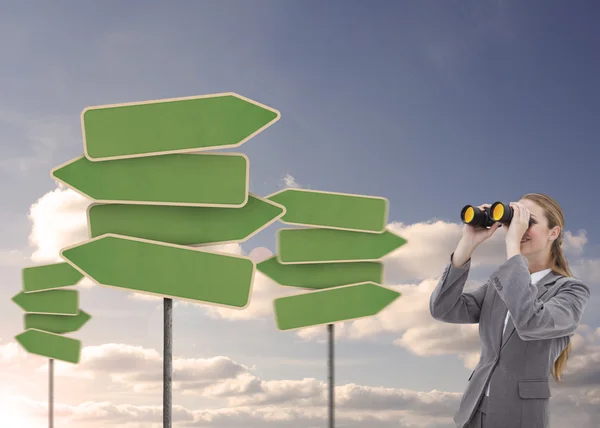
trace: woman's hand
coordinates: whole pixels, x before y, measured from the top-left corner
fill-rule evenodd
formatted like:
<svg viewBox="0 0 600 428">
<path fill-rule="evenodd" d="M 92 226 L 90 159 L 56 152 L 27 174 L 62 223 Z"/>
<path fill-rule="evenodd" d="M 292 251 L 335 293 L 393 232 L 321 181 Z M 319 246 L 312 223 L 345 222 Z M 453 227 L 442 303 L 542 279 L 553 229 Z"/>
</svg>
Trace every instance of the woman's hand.
<svg viewBox="0 0 600 428">
<path fill-rule="evenodd" d="M 462 239 L 471 247 L 475 248 L 483 242 L 492 236 L 497 229 L 502 226 L 501 223 L 494 223 L 489 229 L 481 227 L 477 227 L 467 224 L 464 225 L 463 230 L 463 235 Z M 492 206 L 489 204 L 483 204 L 478 206 L 479 209 L 483 211 L 485 208 L 489 208 Z"/>
<path fill-rule="evenodd" d="M 520 252 L 521 240 L 524 234 L 529 227 L 530 212 L 523 204 L 516 202 L 512 202 L 508 205 L 513 208 L 513 216 L 510 224 L 505 225 L 506 229 L 506 235 L 505 239 L 507 250 L 510 252 Z"/>
</svg>

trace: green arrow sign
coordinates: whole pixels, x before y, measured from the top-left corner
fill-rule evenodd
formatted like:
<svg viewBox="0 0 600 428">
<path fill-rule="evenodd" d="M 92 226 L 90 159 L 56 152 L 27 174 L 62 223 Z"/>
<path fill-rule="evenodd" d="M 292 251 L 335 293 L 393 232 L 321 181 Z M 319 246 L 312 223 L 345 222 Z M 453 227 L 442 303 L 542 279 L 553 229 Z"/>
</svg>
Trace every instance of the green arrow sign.
<svg viewBox="0 0 600 428">
<path fill-rule="evenodd" d="M 91 204 L 88 208 L 88 221 L 91 238 L 111 233 L 183 245 L 212 244 L 244 241 L 279 219 L 286 210 L 283 206 L 259 197 L 249 194 L 248 201 L 243 207 L 235 209 L 226 208 L 140 205 L 122 204 Z"/>
<path fill-rule="evenodd" d="M 248 306 L 255 267 L 254 262 L 247 257 L 204 251 L 198 248 L 123 236 L 109 233 L 82 243 L 63 249 L 60 256 L 85 275 L 100 285 L 171 298 L 175 298 L 243 309 Z"/>
<path fill-rule="evenodd" d="M 281 221 L 290 224 L 332 228 L 338 229 L 379 233 L 385 230 L 388 212 L 388 201 L 384 198 L 349 194 L 308 190 L 292 188 L 276 192 L 266 198 L 285 206 L 287 210 Z"/>
<path fill-rule="evenodd" d="M 55 334 L 33 329 L 30 329 L 16 336 L 15 339 L 20 343 L 22 347 L 30 353 L 58 360 L 74 363 L 78 363 L 80 359 L 81 341 Z"/>
<path fill-rule="evenodd" d="M 322 289 L 355 283 L 371 281 L 377 283 L 381 283 L 383 279 L 383 264 L 379 262 L 330 263 L 308 264 L 282 264 L 277 261 L 277 257 L 274 256 L 256 265 L 258 270 L 279 284 L 285 286 L 299 287 L 315 289 Z"/>
<path fill-rule="evenodd" d="M 406 243 L 406 240 L 387 230 L 379 234 L 320 228 L 296 228 L 292 229 L 278 229 L 277 244 L 277 255 L 279 263 L 320 263 L 358 261 L 375 261 Z"/>
<path fill-rule="evenodd" d="M 89 160 L 98 161 L 110 159 L 139 157 L 151 155 L 188 152 L 216 148 L 229 148 L 239 146 L 280 119 L 280 113 L 274 109 L 234 93 L 210 94 L 209 95 L 90 107 L 83 110 L 81 117 L 85 155 Z"/>
<path fill-rule="evenodd" d="M 280 330 L 287 330 L 351 320 L 375 315 L 401 295 L 396 291 L 371 282 L 367 282 L 359 284 L 348 285 L 275 299 L 274 306 L 277 325 Z"/>
<path fill-rule="evenodd" d="M 42 291 L 31 293 L 27 293 L 21 292 L 13 297 L 12 300 L 25 311 L 29 313 L 42 314 L 69 315 L 76 315 L 78 312 L 78 290 L 59 290 Z"/>
<path fill-rule="evenodd" d="M 176 154 L 101 162 L 93 162 L 81 156 L 53 169 L 50 175 L 84 196 L 100 202 L 194 206 L 241 207 L 247 202 L 249 163 L 247 155 L 226 153 L 228 154 Z"/>
<path fill-rule="evenodd" d="M 75 285 L 83 278 L 82 274 L 65 262 L 23 268 L 22 272 L 22 278 L 23 290 L 25 293 L 49 290 Z"/>
<path fill-rule="evenodd" d="M 25 329 L 34 329 L 59 334 L 74 332 L 83 327 L 91 317 L 89 314 L 82 310 L 75 316 L 48 315 L 32 314 L 25 314 L 24 321 Z"/>
</svg>

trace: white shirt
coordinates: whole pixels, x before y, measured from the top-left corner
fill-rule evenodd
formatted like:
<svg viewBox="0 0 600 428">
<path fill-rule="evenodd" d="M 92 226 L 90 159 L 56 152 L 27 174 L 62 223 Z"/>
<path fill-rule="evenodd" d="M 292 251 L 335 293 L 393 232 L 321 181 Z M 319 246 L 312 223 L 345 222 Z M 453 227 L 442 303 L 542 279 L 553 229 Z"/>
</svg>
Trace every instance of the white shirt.
<svg viewBox="0 0 600 428">
<path fill-rule="evenodd" d="M 539 271 L 531 274 L 531 281 L 533 285 L 536 285 L 539 280 L 541 279 L 550 272 L 551 272 L 551 269 L 544 269 L 546 270 Z M 504 320 L 503 335 L 506 328 L 507 323 L 510 315 L 510 311 L 507 311 L 506 319 Z M 488 384 L 486 392 L 486 396 L 489 396 L 490 388 L 489 381 Z"/>
</svg>

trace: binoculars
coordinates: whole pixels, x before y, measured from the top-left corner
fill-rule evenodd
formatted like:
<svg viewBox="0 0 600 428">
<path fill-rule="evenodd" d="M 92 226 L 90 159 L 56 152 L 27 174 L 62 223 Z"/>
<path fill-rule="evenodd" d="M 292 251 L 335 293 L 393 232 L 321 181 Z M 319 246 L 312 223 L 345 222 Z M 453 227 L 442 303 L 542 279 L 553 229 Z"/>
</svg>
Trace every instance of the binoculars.
<svg viewBox="0 0 600 428">
<path fill-rule="evenodd" d="M 486 207 L 482 210 L 475 206 L 467 205 L 461 210 L 461 220 L 466 224 L 487 228 L 492 226 L 495 222 L 506 223 L 510 223 L 514 214 L 514 209 L 509 205 L 498 201 L 491 205 L 491 207 Z M 533 220 L 530 217 L 529 224 L 529 228 L 533 224 Z"/>
</svg>

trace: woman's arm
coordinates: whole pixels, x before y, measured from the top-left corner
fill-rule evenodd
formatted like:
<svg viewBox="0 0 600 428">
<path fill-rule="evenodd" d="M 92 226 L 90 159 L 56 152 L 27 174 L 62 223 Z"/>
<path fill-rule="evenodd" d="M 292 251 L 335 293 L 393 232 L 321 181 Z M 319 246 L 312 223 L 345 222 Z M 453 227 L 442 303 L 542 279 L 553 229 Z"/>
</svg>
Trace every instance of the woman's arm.
<svg viewBox="0 0 600 428">
<path fill-rule="evenodd" d="M 517 332 L 522 340 L 550 339 L 570 335 L 577 329 L 590 295 L 590 288 L 577 279 L 570 280 L 560 288 L 557 294 L 545 302 L 537 299 L 538 287 L 532 284 L 527 262 L 520 253 L 510 258 L 491 275 L 491 282 L 509 310 Z"/>
<path fill-rule="evenodd" d="M 461 240 L 456 249 L 450 256 L 450 261 L 446 267 L 430 299 L 430 313 L 434 319 L 451 323 L 477 323 L 479 320 L 481 309 L 488 285 L 488 283 L 486 283 L 475 290 L 470 292 L 463 292 L 470 268 L 471 259 L 471 255 L 475 248 L 467 244 Z"/>
</svg>

